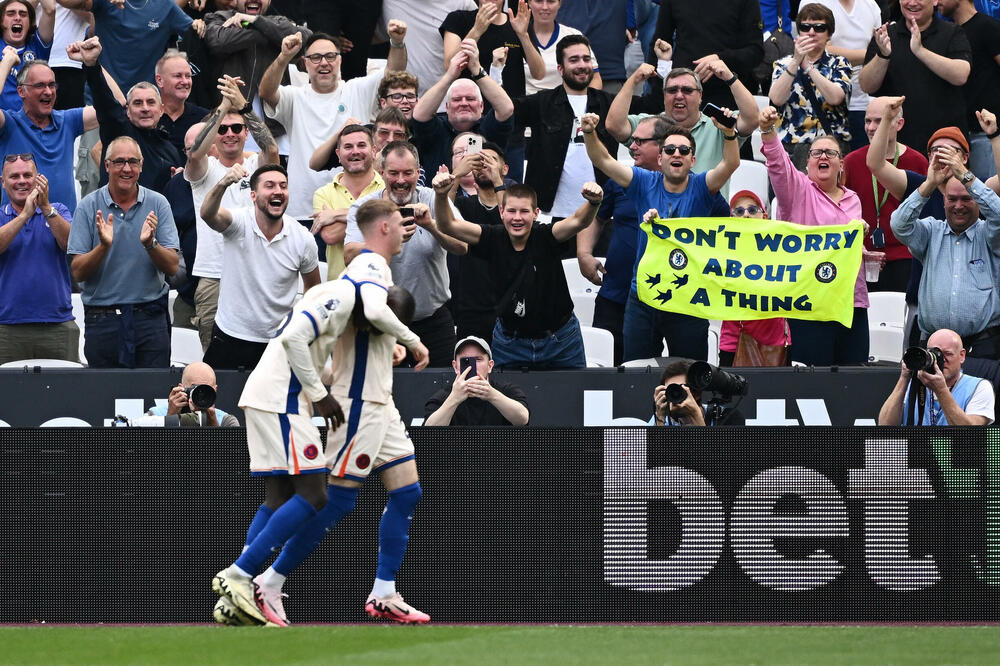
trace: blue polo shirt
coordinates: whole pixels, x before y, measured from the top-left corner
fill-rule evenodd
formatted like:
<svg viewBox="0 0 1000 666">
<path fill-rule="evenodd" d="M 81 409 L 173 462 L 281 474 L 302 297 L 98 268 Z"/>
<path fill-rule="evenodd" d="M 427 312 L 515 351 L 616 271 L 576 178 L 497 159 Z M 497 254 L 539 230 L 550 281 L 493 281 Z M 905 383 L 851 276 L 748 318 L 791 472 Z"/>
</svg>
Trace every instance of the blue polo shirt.
<svg viewBox="0 0 1000 666">
<path fill-rule="evenodd" d="M 76 196 L 74 176 L 75 154 L 73 148 L 75 138 L 83 133 L 83 108 L 52 111 L 51 122 L 44 128 L 40 128 L 33 123 L 22 110 L 4 110 L 5 122 L 0 131 L 0 155 L 15 153 L 33 153 L 38 172 L 49 178 L 50 200 L 63 203 L 72 214 L 76 207 Z M 1 203 L 5 204 L 8 200 L 4 191 Z"/>
<path fill-rule="evenodd" d="M 108 0 L 93 0 L 91 11 L 95 19 L 95 31 L 103 46 L 102 65 L 108 70 L 124 92 L 140 81 L 153 81 L 155 65 L 166 49 L 172 37 L 183 34 L 192 24 L 193 19 L 185 14 L 173 0 L 148 0 L 144 2 L 130 2 L 124 10 L 114 5 Z"/>
<path fill-rule="evenodd" d="M 167 201 L 161 194 L 140 186 L 137 200 L 126 213 L 111 199 L 108 186 L 103 186 L 82 199 L 73 217 L 67 251 L 71 255 L 85 254 L 97 246 L 99 242 L 96 226 L 96 213 L 99 209 L 107 220 L 109 214 L 113 215 L 114 234 L 111 247 L 95 274 L 81 285 L 83 304 L 93 306 L 107 306 L 146 303 L 156 300 L 167 293 L 168 289 L 163 273 L 156 268 L 139 239 L 142 226 L 148 213 L 153 210 L 159 219 L 155 238 L 162 246 L 175 250 L 179 248 L 178 236 L 171 210 Z"/>
<path fill-rule="evenodd" d="M 0 255 L 0 324 L 51 323 L 65 322 L 73 319 L 70 291 L 70 276 L 65 252 L 58 244 L 40 210 L 36 206 L 35 213 L 19 231 L 6 251 Z M 0 228 L 10 223 L 18 214 L 10 203 L 0 207 Z M 53 208 L 67 220 L 72 216 L 62 203 L 52 203 Z"/>
<path fill-rule="evenodd" d="M 40 38 L 36 29 L 24 46 L 16 49 L 21 61 L 21 65 L 12 67 L 0 95 L 0 109 L 20 110 L 23 102 L 17 92 L 17 76 L 22 66 L 27 63 L 36 60 L 49 60 L 51 44 L 47 44 Z M 8 44 L 0 38 L 0 53 Z"/>
</svg>

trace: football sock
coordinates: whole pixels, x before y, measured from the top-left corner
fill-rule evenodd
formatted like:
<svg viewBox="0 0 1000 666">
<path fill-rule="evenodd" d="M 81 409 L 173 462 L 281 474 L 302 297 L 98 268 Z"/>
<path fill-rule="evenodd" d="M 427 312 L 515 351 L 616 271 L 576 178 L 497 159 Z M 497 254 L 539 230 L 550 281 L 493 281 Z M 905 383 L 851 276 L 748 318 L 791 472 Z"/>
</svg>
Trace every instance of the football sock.
<svg viewBox="0 0 1000 666">
<path fill-rule="evenodd" d="M 296 568 L 316 549 L 327 533 L 348 513 L 354 508 L 360 487 L 347 487 L 328 484 L 327 493 L 327 502 L 324 508 L 302 526 L 284 545 L 278 557 L 272 566 L 276 573 L 287 576 Z"/>
<path fill-rule="evenodd" d="M 244 550 L 251 544 L 256 537 L 264 528 L 270 518 L 273 514 L 274 510 L 262 504 L 258 509 L 247 530 L 246 543 Z"/>
<path fill-rule="evenodd" d="M 279 590 L 281 589 L 287 577 L 279 573 L 271 566 L 255 579 L 255 580 L 259 585 Z"/>
<path fill-rule="evenodd" d="M 393 596 L 395 593 L 395 584 L 393 580 L 388 581 L 377 578 L 376 577 L 371 594 L 377 598 L 382 599 Z"/>
<path fill-rule="evenodd" d="M 379 527 L 379 551 L 376 578 L 383 581 L 394 581 L 407 547 L 409 537 L 408 533 L 414 509 L 422 494 L 419 482 L 388 492 L 388 500 Z M 389 596 L 376 594 L 376 596 Z"/>
<path fill-rule="evenodd" d="M 302 524 L 317 514 L 316 509 L 301 495 L 295 494 L 272 514 L 266 525 L 236 561 L 236 566 L 252 575 L 259 573 L 272 552 L 280 548 L 295 532 Z"/>
</svg>

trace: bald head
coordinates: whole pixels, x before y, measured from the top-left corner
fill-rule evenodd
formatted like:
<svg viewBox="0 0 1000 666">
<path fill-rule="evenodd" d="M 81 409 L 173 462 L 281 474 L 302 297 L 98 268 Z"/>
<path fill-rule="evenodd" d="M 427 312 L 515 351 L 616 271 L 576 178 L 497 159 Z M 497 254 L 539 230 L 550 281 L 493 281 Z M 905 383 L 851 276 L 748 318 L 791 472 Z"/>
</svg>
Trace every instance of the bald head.
<svg viewBox="0 0 1000 666">
<path fill-rule="evenodd" d="M 186 366 L 183 372 L 181 382 L 185 388 L 189 388 L 193 386 L 205 384 L 217 389 L 216 378 L 214 370 L 207 363 L 201 362 L 195 362 Z"/>
<path fill-rule="evenodd" d="M 963 344 L 961 337 L 955 331 L 948 329 L 940 329 L 934 333 L 927 339 L 927 347 L 938 347 L 944 350 L 947 348 L 957 349 L 962 348 Z"/>
<path fill-rule="evenodd" d="M 195 140 L 200 132 L 204 129 L 206 123 L 202 122 L 198 122 L 190 127 L 185 134 L 184 141 L 185 151 L 189 152 L 192 150 Z"/>
<path fill-rule="evenodd" d="M 865 130 L 870 142 L 884 117 L 889 97 L 874 97 L 870 101 L 865 113 Z M 904 121 L 901 109 L 899 114 L 889 132 L 888 138 L 892 148 L 898 132 L 902 128 Z"/>
</svg>

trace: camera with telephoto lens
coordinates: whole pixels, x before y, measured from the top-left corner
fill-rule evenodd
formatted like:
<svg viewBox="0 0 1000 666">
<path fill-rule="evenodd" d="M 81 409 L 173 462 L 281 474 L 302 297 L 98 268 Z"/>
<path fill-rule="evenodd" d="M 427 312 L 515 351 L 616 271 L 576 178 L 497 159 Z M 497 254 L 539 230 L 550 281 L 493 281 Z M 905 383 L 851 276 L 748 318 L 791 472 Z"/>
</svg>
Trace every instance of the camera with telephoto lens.
<svg viewBox="0 0 1000 666">
<path fill-rule="evenodd" d="M 673 383 L 667 386 L 665 390 L 665 396 L 669 403 L 676 404 L 683 403 L 686 399 L 688 394 L 682 385 Z"/>
<path fill-rule="evenodd" d="M 738 374 L 727 372 L 704 361 L 698 361 L 691 365 L 687 373 L 687 384 L 692 390 L 701 391 L 711 391 L 719 398 L 730 399 L 735 396 L 742 396 L 747 394 L 748 388 L 748 383 L 746 378 Z"/>
<path fill-rule="evenodd" d="M 933 375 L 936 371 L 935 367 L 944 368 L 944 358 L 943 353 L 939 347 L 933 347 L 926 349 L 918 347 L 910 347 L 904 353 L 902 359 L 904 366 L 913 373 L 917 373 L 921 370 Z"/>
<path fill-rule="evenodd" d="M 185 389 L 189 404 L 194 409 L 205 410 L 212 407 L 215 403 L 217 395 L 216 389 L 209 385 L 202 384 L 189 387 Z"/>
</svg>

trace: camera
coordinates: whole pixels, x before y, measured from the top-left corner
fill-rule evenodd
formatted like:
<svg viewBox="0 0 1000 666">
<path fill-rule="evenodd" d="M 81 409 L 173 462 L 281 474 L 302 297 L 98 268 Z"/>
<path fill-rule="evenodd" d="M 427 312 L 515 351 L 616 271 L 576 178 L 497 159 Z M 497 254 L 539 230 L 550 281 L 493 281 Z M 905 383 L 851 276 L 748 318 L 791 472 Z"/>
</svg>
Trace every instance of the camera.
<svg viewBox="0 0 1000 666">
<path fill-rule="evenodd" d="M 905 367 L 913 373 L 923 370 L 931 375 L 936 372 L 935 366 L 940 368 L 944 368 L 944 358 L 943 353 L 939 347 L 933 347 L 926 349 L 918 347 L 909 347 L 903 355 L 902 360 Z"/>
<path fill-rule="evenodd" d="M 724 396 L 728 398 L 746 395 L 748 388 L 748 383 L 745 377 L 737 374 L 727 372 L 704 361 L 699 361 L 692 364 L 687 373 L 687 384 L 692 390 L 703 391 L 712 391 L 718 396 Z"/>
<path fill-rule="evenodd" d="M 665 392 L 666 399 L 673 404 L 679 404 L 685 401 L 688 395 L 683 386 L 679 384 L 671 384 L 666 387 Z"/>
<path fill-rule="evenodd" d="M 216 390 L 210 385 L 201 384 L 189 387 L 185 389 L 189 404 L 194 409 L 205 410 L 213 406 L 216 400 L 217 394 Z"/>
</svg>

